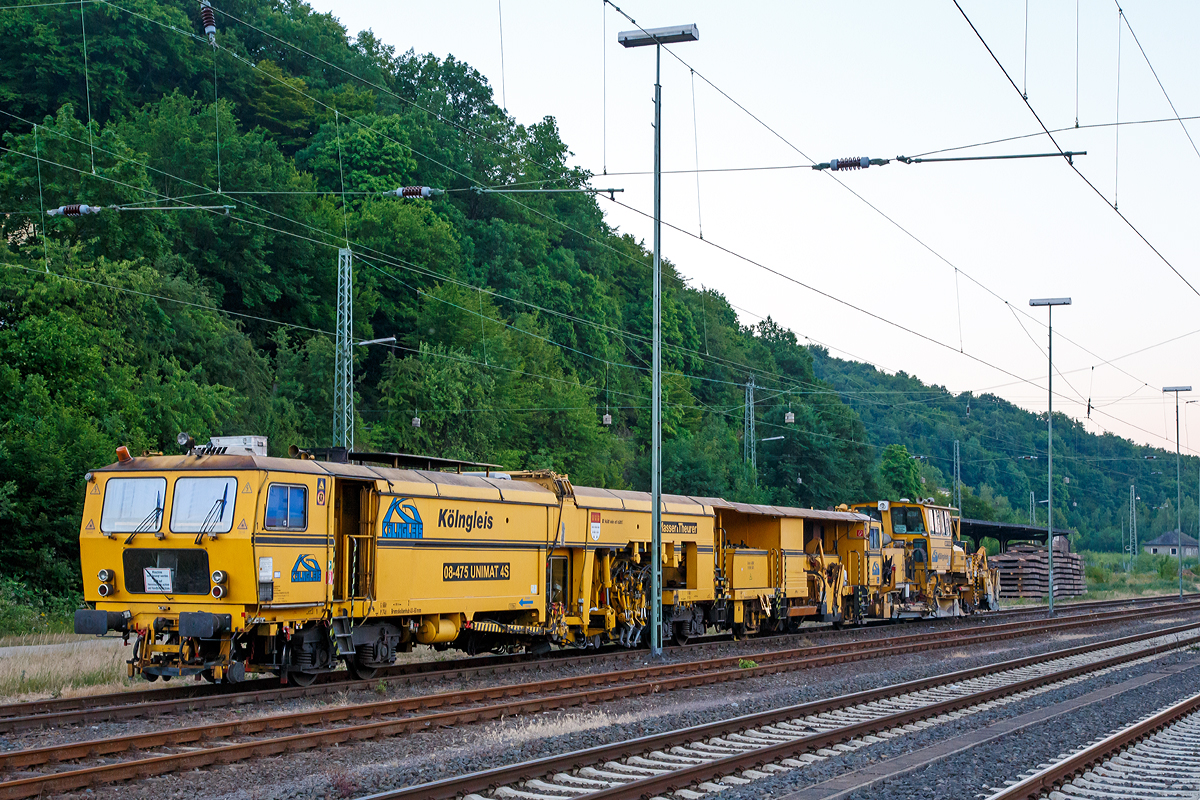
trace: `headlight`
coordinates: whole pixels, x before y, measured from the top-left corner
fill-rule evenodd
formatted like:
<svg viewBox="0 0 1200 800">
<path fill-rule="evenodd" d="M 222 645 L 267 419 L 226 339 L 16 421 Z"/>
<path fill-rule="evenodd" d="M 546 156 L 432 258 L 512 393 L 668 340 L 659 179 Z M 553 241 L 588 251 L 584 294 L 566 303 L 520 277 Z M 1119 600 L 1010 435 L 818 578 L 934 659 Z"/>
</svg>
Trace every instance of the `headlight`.
<svg viewBox="0 0 1200 800">
<path fill-rule="evenodd" d="M 113 571 L 109 569 L 100 569 L 97 575 L 98 579 L 103 583 L 108 583 L 112 582 L 114 575 Z"/>
<path fill-rule="evenodd" d="M 227 574 L 221 570 L 214 570 L 211 575 L 212 582 L 216 584 L 223 584 L 227 579 Z"/>
</svg>

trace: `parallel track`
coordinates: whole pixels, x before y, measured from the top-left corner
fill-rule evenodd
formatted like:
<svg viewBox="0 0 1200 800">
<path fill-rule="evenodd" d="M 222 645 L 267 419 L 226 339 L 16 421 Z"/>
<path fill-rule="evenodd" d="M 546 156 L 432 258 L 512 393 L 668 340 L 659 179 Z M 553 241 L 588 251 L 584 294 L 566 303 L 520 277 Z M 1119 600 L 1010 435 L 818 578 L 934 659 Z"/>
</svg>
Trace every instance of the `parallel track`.
<svg viewBox="0 0 1200 800">
<path fill-rule="evenodd" d="M 809 660 L 815 666 L 873 657 L 872 653 L 891 655 L 972 642 L 987 642 L 1088 625 L 1154 618 L 1200 609 L 1200 599 L 1182 604 L 1174 603 L 1133 609 L 1066 616 L 1052 620 L 1040 619 L 982 625 L 874 639 L 849 640 L 774 651 L 742 653 L 733 656 L 678 662 L 577 677 L 540 681 L 520 686 L 566 688 L 630 679 L 646 675 L 671 675 L 734 666 L 744 657 L 763 662 Z M 384 686 L 480 677 L 541 669 L 541 663 L 521 662 L 447 668 L 361 681 L 346 681 L 302 687 L 277 687 L 257 691 L 227 692 L 201 696 L 185 695 L 179 698 L 69 709 L 0 719 L 0 732 L 16 732 L 52 726 L 104 722 L 328 695 L 345 691 L 377 689 L 382 681 Z M 593 666 L 605 656 L 578 655 L 556 661 L 561 666 Z M 436 697 L 438 706 L 455 697 L 470 698 L 475 692 L 458 692 Z M 111 696 L 120 701 L 124 696 L 119 693 Z"/>
<path fill-rule="evenodd" d="M 1192 798 L 1200 796 L 1200 693 L 1160 711 L 1097 742 L 1065 757 L 989 797 L 988 800 L 1034 800 L 1050 795 L 1057 800 L 1090 800 L 1126 798 L 1130 800 Z"/>
<path fill-rule="evenodd" d="M 1130 619 L 1146 619 L 1180 613 L 1183 608 L 1172 606 L 1043 622 L 1032 628 L 1028 622 L 986 627 L 976 632 L 948 631 L 932 642 L 928 633 L 857 644 L 840 652 L 829 646 L 794 649 L 756 655 L 764 664 L 740 669 L 737 656 L 696 662 L 648 666 L 630 670 L 344 706 L 325 707 L 317 711 L 278 715 L 236 722 L 220 723 L 0 754 L 0 768 L 19 769 L 164 746 L 187 746 L 234 736 L 259 735 L 300 727 L 345 722 L 343 726 L 161 755 L 139 756 L 123 762 L 35 775 L 0 783 L 0 798 L 32 796 L 106 782 L 117 781 L 298 750 L 310 749 L 357 739 L 396 735 L 425 729 L 669 691 L 941 647 L 962 646 Z M 1200 621 L 1119 640 L 1129 643 L 1200 628 Z M 485 702 L 504 697 L 502 701 L 431 714 L 428 709 Z M 1111 641 L 1072 649 L 1063 653 L 1083 653 L 1113 646 Z M 406 713 L 414 715 L 389 719 L 377 718 Z M 982 668 L 981 675 L 996 670 L 997 666 Z M 1198 610 L 1200 603 L 1189 603 L 1190 610 Z"/>
<path fill-rule="evenodd" d="M 282 686 L 276 678 L 257 679 L 234 685 L 187 685 L 66 698 L 59 698 L 0 705 L 0 733 L 24 730 L 45 725 L 80 723 L 139 717 L 187 709 L 210 708 L 326 695 L 377 687 L 381 680 L 386 686 L 491 674 L 515 673 L 539 668 L 547 662 L 560 665 L 643 659 L 645 652 L 621 649 L 585 654 L 570 649 L 538 657 L 523 654 L 480 656 L 444 662 L 424 662 L 394 666 L 379 677 L 365 681 L 352 679 L 343 672 L 327 673 L 322 680 L 308 687 Z M 813 628 L 795 634 L 736 642 L 723 635 L 668 650 L 674 656 L 735 647 L 739 649 L 783 640 L 824 635 L 830 628 Z M 918 622 L 960 622 L 958 629 L 996 627 L 997 619 L 1039 613 L 1045 607 L 1037 606 L 1003 610 L 968 619 L 973 621 L 963 626 L 963 617 Z M 1059 606 L 1070 611 L 1179 604 L 1175 597 L 1156 597 L 1131 600 L 1099 601 Z M 1185 596 L 1185 604 L 1200 599 L 1199 594 Z M 854 646 L 854 642 L 842 642 L 834 646 Z M 1076 614 L 1060 615 L 1062 619 L 1074 618 Z M 920 635 L 935 637 L 937 633 Z M 751 658 L 759 654 L 748 652 Z"/>
<path fill-rule="evenodd" d="M 360 800 L 424 800 L 524 798 L 558 800 L 569 796 L 598 800 L 632 800 L 649 797 L 697 798 L 817 762 L 833 756 L 1025 698 L 1183 646 L 1200 638 L 1199 623 L 1162 632 L 1070 649 L 863 692 L 505 766 L 369 796 Z"/>
</svg>

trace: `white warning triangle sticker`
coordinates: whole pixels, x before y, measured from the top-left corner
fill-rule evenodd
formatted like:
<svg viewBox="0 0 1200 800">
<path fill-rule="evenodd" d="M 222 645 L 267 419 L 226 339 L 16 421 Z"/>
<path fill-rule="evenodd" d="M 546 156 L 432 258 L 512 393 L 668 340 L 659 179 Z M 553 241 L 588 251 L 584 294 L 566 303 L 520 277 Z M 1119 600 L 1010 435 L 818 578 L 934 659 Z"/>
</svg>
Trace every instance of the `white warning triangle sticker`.
<svg viewBox="0 0 1200 800">
<path fill-rule="evenodd" d="M 237 527 L 238 530 L 246 530 L 247 528 L 246 522 L 243 518 L 243 521 L 242 519 Z"/>
<path fill-rule="evenodd" d="M 98 495 L 101 493 L 100 492 L 98 484 L 94 484 L 90 494 L 94 495 Z"/>
<path fill-rule="evenodd" d="M 252 493 L 252 489 L 251 484 L 247 483 L 242 491 L 243 494 L 247 494 Z"/>
<path fill-rule="evenodd" d="M 93 520 L 89 520 L 85 528 L 85 530 L 95 530 L 95 525 Z"/>
</svg>

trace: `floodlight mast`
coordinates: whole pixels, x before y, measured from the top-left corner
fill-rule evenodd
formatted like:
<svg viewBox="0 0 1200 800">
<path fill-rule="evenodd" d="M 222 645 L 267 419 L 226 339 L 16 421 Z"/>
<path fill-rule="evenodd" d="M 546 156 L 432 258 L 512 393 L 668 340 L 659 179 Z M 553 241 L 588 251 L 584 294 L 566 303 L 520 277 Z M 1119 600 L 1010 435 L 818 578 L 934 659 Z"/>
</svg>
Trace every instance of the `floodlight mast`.
<svg viewBox="0 0 1200 800">
<path fill-rule="evenodd" d="M 1052 436 L 1052 401 L 1053 397 L 1052 382 L 1053 371 L 1052 352 L 1052 310 L 1054 306 L 1071 305 L 1071 298 L 1067 297 L 1039 298 L 1030 300 L 1028 305 L 1036 307 L 1048 307 L 1048 413 L 1047 417 L 1048 429 L 1047 458 L 1048 469 L 1047 528 L 1048 600 L 1048 616 L 1054 616 L 1054 596 L 1053 519 Z"/>
<path fill-rule="evenodd" d="M 652 386 L 651 499 L 652 510 L 651 531 L 651 584 L 649 596 L 650 604 L 650 648 L 652 657 L 661 657 L 663 642 L 662 605 L 661 470 L 661 48 L 663 44 L 697 41 L 699 37 L 697 25 L 692 24 L 660 28 L 620 32 L 617 37 L 618 43 L 627 48 L 654 46 L 656 54 L 656 72 L 654 100 L 654 188 L 653 213 L 654 217 L 653 292 Z"/>
<path fill-rule="evenodd" d="M 1191 392 L 1192 386 L 1179 385 L 1163 387 L 1163 393 L 1174 393 L 1176 404 L 1176 423 L 1177 461 L 1177 544 L 1179 587 L 1179 595 L 1181 602 L 1183 597 L 1183 569 L 1182 565 L 1184 554 L 1182 542 L 1181 474 L 1181 463 L 1179 409 L 1179 393 L 1184 392 Z"/>
</svg>

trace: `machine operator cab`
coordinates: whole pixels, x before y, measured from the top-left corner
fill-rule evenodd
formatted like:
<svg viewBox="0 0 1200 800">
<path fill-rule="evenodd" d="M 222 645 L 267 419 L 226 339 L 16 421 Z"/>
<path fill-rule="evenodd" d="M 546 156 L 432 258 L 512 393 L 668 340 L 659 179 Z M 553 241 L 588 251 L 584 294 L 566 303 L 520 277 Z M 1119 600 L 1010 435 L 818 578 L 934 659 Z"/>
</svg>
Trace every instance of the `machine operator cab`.
<svg viewBox="0 0 1200 800">
<path fill-rule="evenodd" d="M 881 522 L 885 539 L 903 546 L 905 551 L 902 579 L 907 586 L 905 601 L 898 608 L 898 616 L 957 616 L 960 612 L 957 584 L 953 576 L 966 571 L 966 554 L 958 542 L 958 517 L 955 508 L 936 504 L 932 498 L 914 501 L 902 498 L 896 502 L 886 500 L 855 506 L 856 510 Z"/>
</svg>

